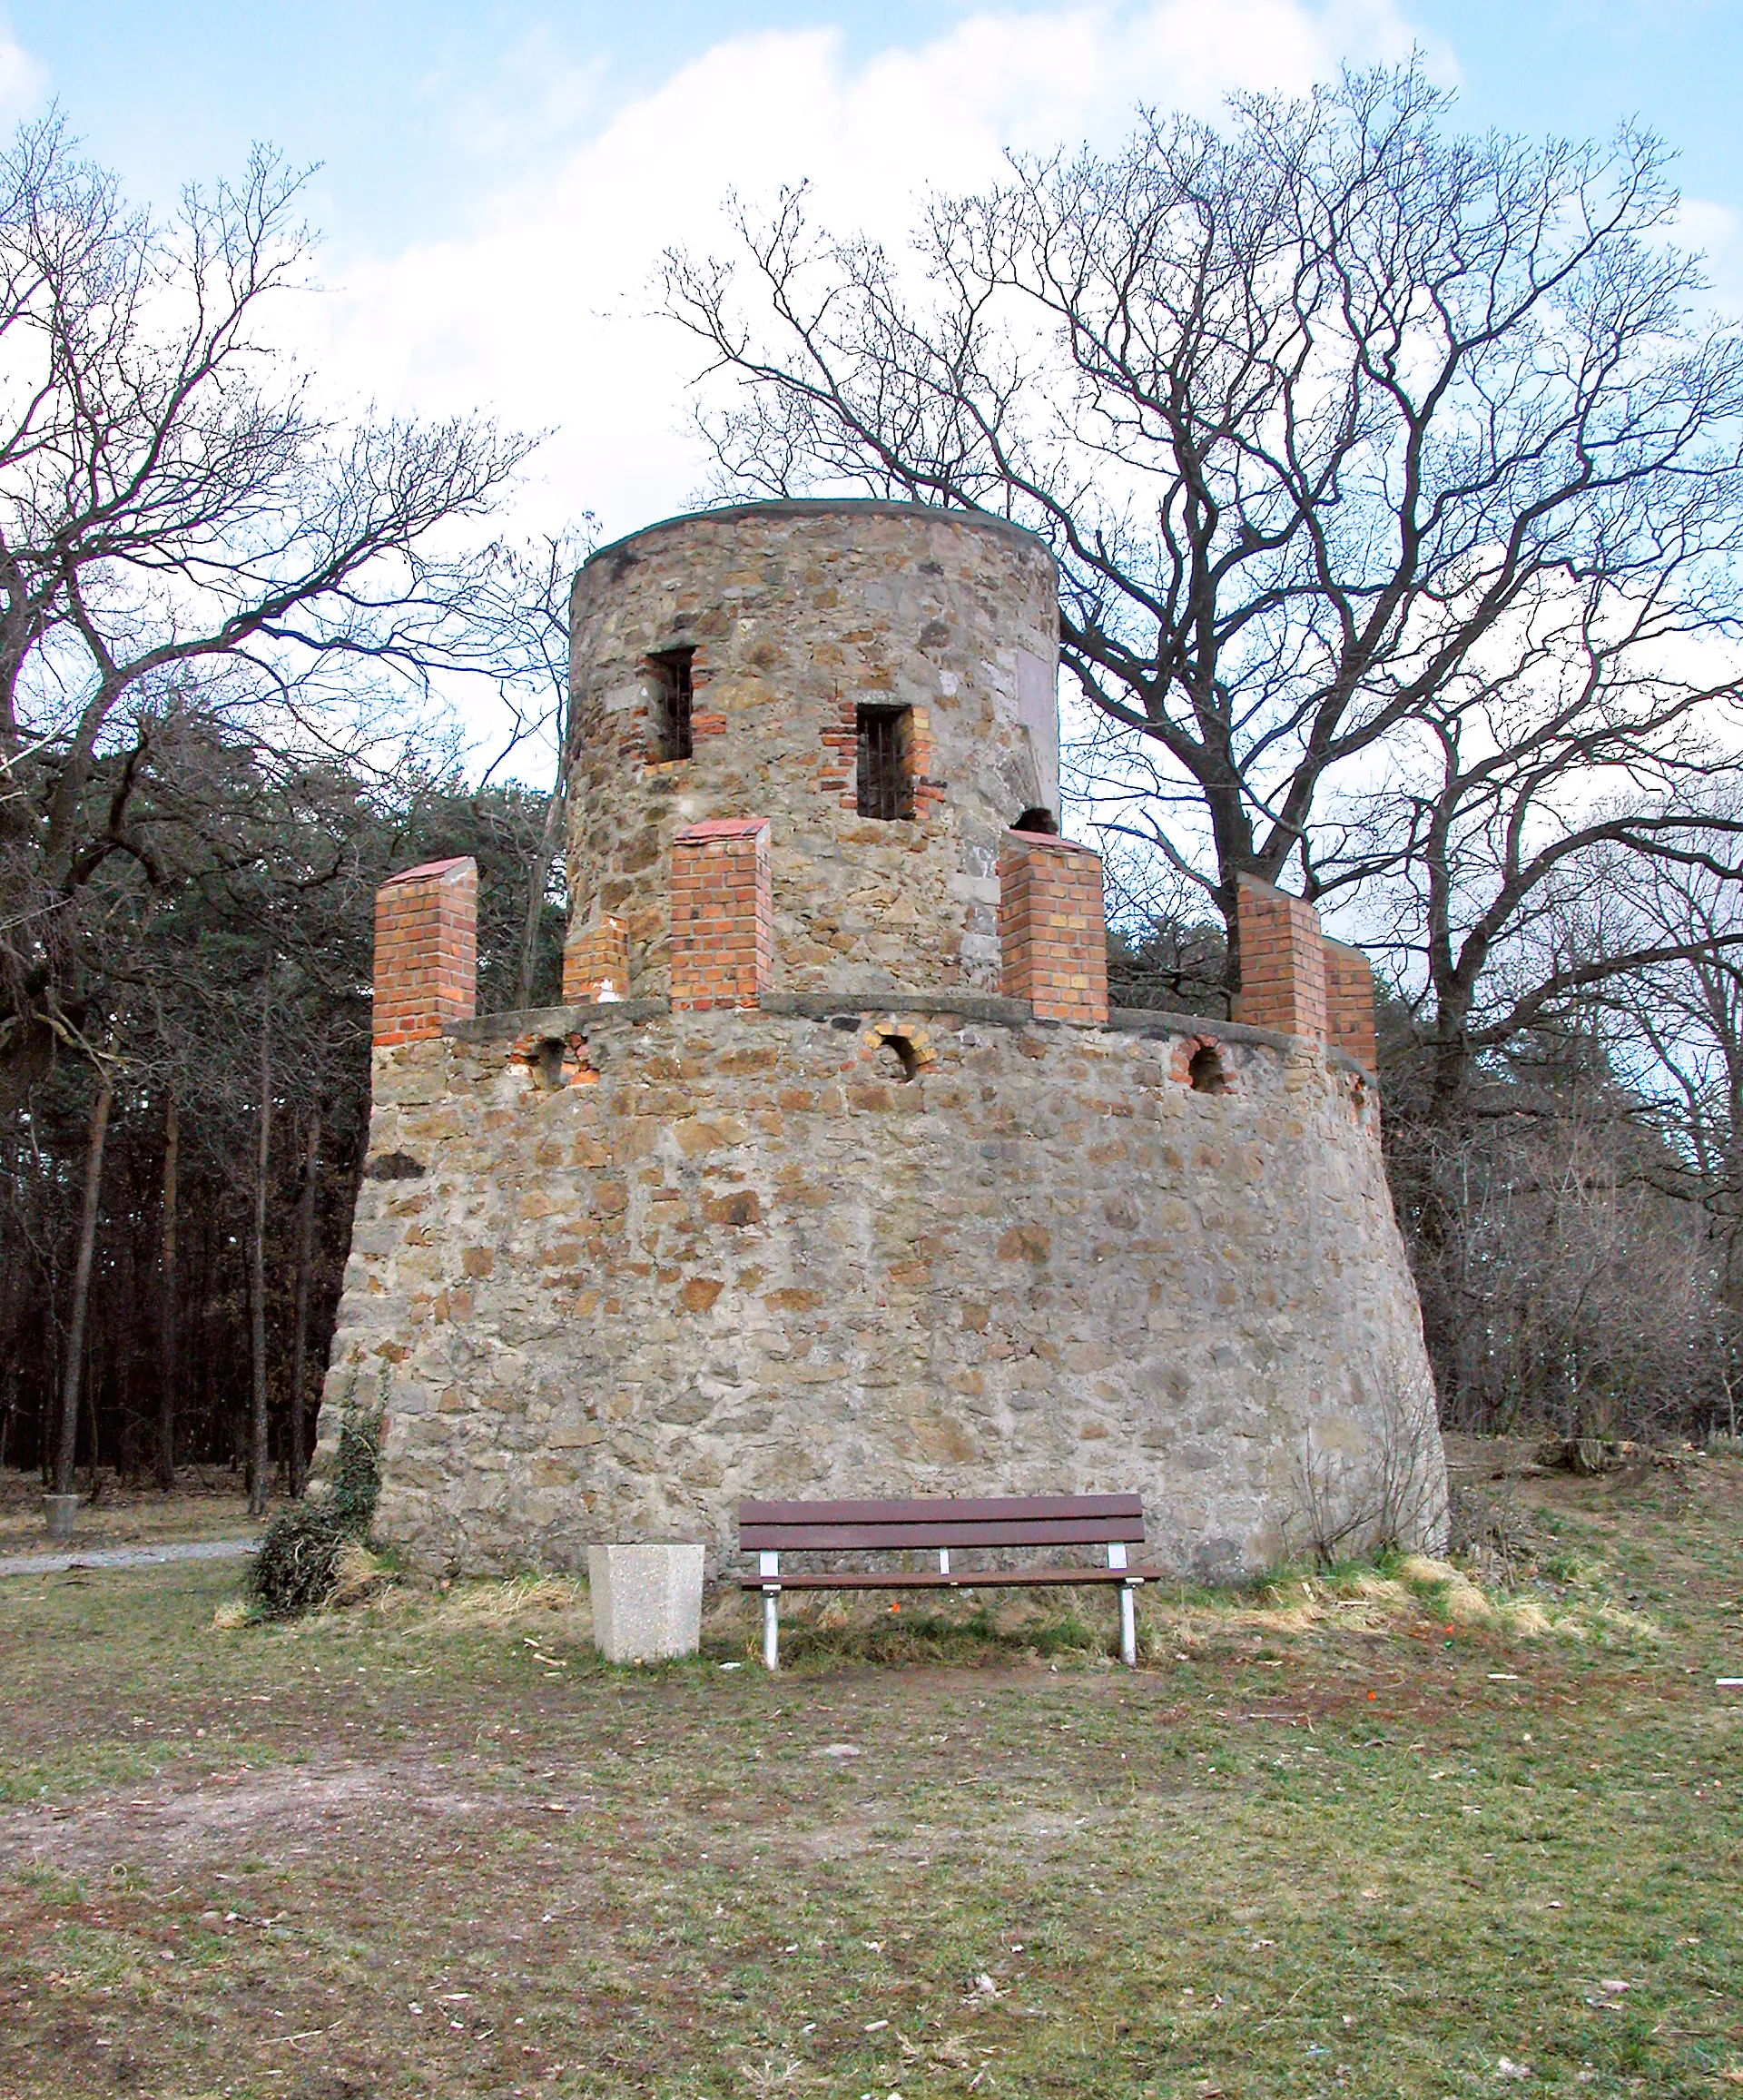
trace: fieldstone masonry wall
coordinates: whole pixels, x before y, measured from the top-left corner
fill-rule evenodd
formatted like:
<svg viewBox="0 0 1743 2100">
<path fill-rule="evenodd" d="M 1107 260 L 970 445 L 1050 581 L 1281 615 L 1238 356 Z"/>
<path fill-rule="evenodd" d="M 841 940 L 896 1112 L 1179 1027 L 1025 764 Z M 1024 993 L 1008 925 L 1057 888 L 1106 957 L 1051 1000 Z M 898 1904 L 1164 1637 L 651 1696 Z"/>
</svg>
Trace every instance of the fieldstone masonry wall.
<svg viewBox="0 0 1743 2100">
<path fill-rule="evenodd" d="M 580 1563 L 588 1542 L 697 1536 L 725 1555 L 738 1495 L 1141 1490 L 1152 1553 L 1199 1576 L 1255 1570 L 1304 1532 L 1303 1468 L 1330 1466 L 1355 1496 L 1403 1426 L 1426 1425 L 1414 1533 L 1432 1543 L 1443 1531 L 1443 1479 L 1418 1310 L 1387 1193 L 1370 1088 L 1320 1050 L 1219 1024 L 1133 1017 L 1133 1029 L 1042 1027 L 992 1001 L 985 1016 L 813 1003 L 815 1013 L 668 1013 L 606 1005 L 541 1017 L 569 1056 L 559 1085 L 501 1022 L 379 1053 L 370 1145 L 320 1429 L 330 1446 L 344 1404 L 386 1404 L 389 1421 L 379 1528 L 419 1565 L 472 1570 Z M 1218 1043 L 1227 1090 L 1194 1091 L 1188 1053 L 1203 1039 Z"/>
<path fill-rule="evenodd" d="M 1313 1504 L 1433 1546 L 1444 1535 L 1445 1481 L 1420 1316 L 1380 1158 L 1365 960 L 1321 939 L 1312 907 L 1259 883 L 1241 886 L 1245 1024 L 1108 1011 L 1099 861 L 1032 827 L 1058 801 L 1054 577 L 1045 548 L 1000 523 L 884 504 L 795 504 L 675 520 L 594 557 L 575 586 L 570 876 L 575 910 L 561 1009 L 471 1020 L 472 863 L 409 870 L 379 901 L 373 1121 L 321 1420 L 319 1478 L 349 1405 L 386 1408 L 380 1530 L 420 1565 L 468 1571 L 580 1563 L 589 1544 L 699 1536 L 724 1556 L 738 1496 L 1140 1490 L 1153 1558 L 1204 1577 L 1251 1571 L 1307 1537 Z M 868 715 L 905 773 L 896 817 L 861 817 L 855 773 Z M 690 675 L 691 756 L 665 759 L 654 704 L 675 661 Z"/>
<path fill-rule="evenodd" d="M 570 885 L 576 940 L 607 915 L 626 925 L 630 998 L 670 994 L 671 856 L 675 834 L 700 821 L 763 815 L 771 823 L 773 990 L 800 993 L 876 982 L 887 989 L 1000 991 L 999 855 L 1005 830 L 1031 807 L 1057 808 L 1057 575 L 1049 554 L 1033 537 L 995 520 L 891 503 L 758 504 L 665 522 L 593 556 L 572 595 Z M 865 820 L 855 812 L 856 712 L 862 705 L 906 707 L 914 821 Z M 690 647 L 694 744 L 691 759 L 659 763 L 649 742 L 660 655 Z"/>
</svg>

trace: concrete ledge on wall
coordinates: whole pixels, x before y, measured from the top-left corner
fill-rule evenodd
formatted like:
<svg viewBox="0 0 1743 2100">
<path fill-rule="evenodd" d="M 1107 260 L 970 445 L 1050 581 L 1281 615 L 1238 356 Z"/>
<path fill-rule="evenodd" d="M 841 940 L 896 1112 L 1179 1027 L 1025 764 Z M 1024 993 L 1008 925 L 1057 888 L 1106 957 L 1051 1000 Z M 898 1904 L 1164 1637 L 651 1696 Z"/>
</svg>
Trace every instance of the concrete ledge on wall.
<svg viewBox="0 0 1743 2100">
<path fill-rule="evenodd" d="M 1368 1067 L 1356 1058 L 1334 1045 L 1327 1045 L 1326 1050 L 1327 1060 L 1332 1069 L 1345 1071 L 1363 1080 L 1377 1089 L 1380 1084 L 1377 1070 Z"/>
<path fill-rule="evenodd" d="M 755 1010 L 771 1016 L 825 1020 L 837 1016 L 891 1013 L 960 1018 L 967 1021 L 1014 1029 L 1032 1024 L 1032 1011 L 1028 1001 L 971 993 L 903 991 L 881 984 L 821 993 L 769 993 Z M 602 1026 L 637 1026 L 669 1017 L 670 1001 L 662 997 L 510 1011 L 444 1025 L 445 1039 L 469 1043 L 512 1041 L 531 1035 L 560 1039 Z M 1323 1047 L 1329 1064 L 1378 1085 L 1376 1072 L 1334 1045 L 1321 1046 L 1268 1029 L 1216 1016 L 1158 1009 L 1112 1008 L 1103 1026 L 1118 1033 L 1166 1036 L 1213 1035 L 1226 1040 L 1289 1053 Z"/>
<path fill-rule="evenodd" d="M 1169 1010 L 1110 1009 L 1107 1027 L 1125 1033 L 1155 1033 L 1167 1036 L 1211 1035 L 1233 1042 L 1269 1048 L 1285 1052 L 1323 1050 L 1330 1066 L 1364 1079 L 1369 1084 L 1378 1086 L 1376 1073 L 1343 1050 L 1249 1023 L 1236 1021 L 1214 1015 L 1194 1014 Z"/>
<path fill-rule="evenodd" d="M 890 498 L 827 497 L 761 499 L 698 513 L 684 513 L 654 522 L 593 552 L 583 566 L 585 569 L 632 563 L 640 557 L 630 550 L 645 539 L 675 530 L 694 535 L 699 526 L 728 528 L 742 520 L 763 518 L 886 518 L 901 521 L 918 518 L 927 527 L 951 530 L 970 529 L 1000 536 L 1018 545 L 1048 551 L 1029 529 L 990 513 L 919 505 Z"/>
<path fill-rule="evenodd" d="M 1152 1030 L 1164 1035 L 1215 1035 L 1233 1042 L 1265 1047 L 1285 1051 L 1318 1046 L 1272 1029 L 1216 1016 L 1156 1009 L 1111 1009 L 1106 1024 L 1109 1029 L 1128 1033 L 1142 1033 Z"/>
<path fill-rule="evenodd" d="M 604 1023 L 633 1025 L 667 1017 L 671 1010 L 669 999 L 660 997 L 631 1000 L 577 1003 L 534 1010 L 513 1010 L 447 1024 L 441 1032 L 446 1039 L 479 1043 L 537 1035 L 556 1039 Z"/>
<path fill-rule="evenodd" d="M 908 991 L 885 986 L 869 986 L 820 993 L 766 994 L 760 1002 L 762 1011 L 774 1014 L 822 1020 L 847 1013 L 890 1012 L 925 1015 L 954 1015 L 969 1020 L 1005 1026 L 1026 1026 L 1033 1016 L 1028 1001 L 960 992 Z"/>
</svg>

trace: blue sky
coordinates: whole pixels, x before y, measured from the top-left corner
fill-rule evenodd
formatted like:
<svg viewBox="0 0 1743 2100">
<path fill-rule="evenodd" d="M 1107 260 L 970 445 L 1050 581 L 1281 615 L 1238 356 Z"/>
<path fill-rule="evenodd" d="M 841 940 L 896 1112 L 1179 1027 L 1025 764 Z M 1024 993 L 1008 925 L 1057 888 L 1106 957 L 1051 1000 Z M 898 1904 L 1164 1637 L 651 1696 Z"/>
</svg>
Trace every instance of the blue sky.
<svg viewBox="0 0 1743 2100">
<path fill-rule="evenodd" d="M 1137 100 L 1212 114 L 1230 87 L 1301 87 L 1349 62 L 1397 61 L 1419 43 L 1471 127 L 1598 136 L 1637 116 L 1679 150 L 1690 236 L 1708 248 L 1725 303 L 1743 308 L 1743 0 L 1031 0 L 1017 6 L 905 0 L 832 10 L 816 0 L 721 7 L 673 0 L 626 5 L 304 0 L 297 6 L 162 0 L 149 8 L 85 0 L 16 0 L 0 21 L 0 117 L 25 115 L 57 99 L 92 153 L 118 170 L 134 196 L 168 203 L 184 180 L 236 170 L 257 138 L 318 169 L 309 212 L 325 234 L 320 291 L 286 316 L 289 345 L 334 396 L 416 413 L 487 407 L 517 427 L 549 429 L 511 524 L 546 531 L 592 510 L 608 537 L 684 507 L 704 469 L 686 414 L 695 353 L 652 312 L 651 276 L 665 245 L 720 242 L 719 201 L 731 187 L 754 199 L 802 176 L 813 182 L 824 217 L 899 240 L 921 186 L 973 187 L 997 171 L 1001 148 L 1118 139 Z"/>
<path fill-rule="evenodd" d="M 14 36 L 92 145 L 143 192 L 170 192 L 185 175 L 235 164 L 252 138 L 270 137 L 298 160 L 324 162 L 320 220 L 339 246 L 390 244 L 441 233 L 467 213 L 468 187 L 528 172 L 716 44 L 749 30 L 837 29 L 850 66 L 892 47 L 916 47 L 944 34 L 971 10 L 918 0 L 834 8 L 798 0 L 733 7 L 675 0 L 625 5 L 525 5 L 496 0 L 419 0 L 419 5 L 306 0 L 295 6 L 165 0 L 149 8 L 98 0 L 39 0 L 9 10 Z M 1402 0 L 1396 18 L 1452 54 L 1469 121 L 1531 133 L 1603 133 L 1622 117 L 1639 116 L 1676 145 L 1689 193 L 1742 211 L 1743 5 L 1727 0 Z M 1378 9 L 1320 7 L 1335 44 L 1340 15 L 1355 26 Z M 1166 102 L 1167 82 L 1135 81 L 1133 93 Z M 1006 18 L 1042 13 L 1040 5 L 987 9 Z"/>
<path fill-rule="evenodd" d="M 138 195 L 166 202 L 184 180 L 236 168 L 257 138 L 318 169 L 309 194 L 330 294 L 308 318 L 307 354 L 348 394 L 411 409 L 487 403 L 521 426 L 556 427 L 528 505 L 543 524 L 589 508 L 615 533 L 684 501 L 701 468 L 684 425 L 684 352 L 646 318 L 650 271 L 668 241 L 714 239 L 718 199 L 732 185 L 754 197 L 802 175 L 814 180 L 838 223 L 852 215 L 899 235 L 910 196 L 928 181 L 970 184 L 995 166 L 1000 146 L 1117 136 L 1136 100 L 1214 110 L 1229 85 L 1299 85 L 1339 62 L 1396 58 L 1420 41 L 1472 126 L 1591 135 L 1638 116 L 1677 147 L 1693 233 L 1710 249 L 1726 298 L 1743 301 L 1743 168 L 1735 114 L 1743 105 L 1743 0 L 1044 0 L 1005 6 L 905 0 L 831 9 L 816 0 L 728 6 L 665 0 L 626 5 L 306 0 L 295 6 L 165 0 L 149 8 L 89 0 L 17 0 L 4 19 L 16 49 L 0 56 L 0 98 L 17 115 L 58 98 L 78 133 Z"/>
</svg>

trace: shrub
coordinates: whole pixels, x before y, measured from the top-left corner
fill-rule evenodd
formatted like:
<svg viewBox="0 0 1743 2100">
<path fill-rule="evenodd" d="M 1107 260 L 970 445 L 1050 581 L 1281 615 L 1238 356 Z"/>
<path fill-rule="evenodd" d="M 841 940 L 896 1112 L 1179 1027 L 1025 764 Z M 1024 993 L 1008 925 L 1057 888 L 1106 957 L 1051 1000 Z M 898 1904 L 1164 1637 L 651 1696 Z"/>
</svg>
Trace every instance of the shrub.
<svg viewBox="0 0 1743 2100">
<path fill-rule="evenodd" d="M 341 1422 L 339 1449 L 330 1484 L 324 1494 L 281 1510 L 264 1533 L 248 1580 L 249 1593 L 262 1615 L 273 1618 L 294 1618 L 318 1606 L 332 1592 L 344 1548 L 367 1535 L 379 1490 L 380 1415 L 348 1410 Z"/>
</svg>

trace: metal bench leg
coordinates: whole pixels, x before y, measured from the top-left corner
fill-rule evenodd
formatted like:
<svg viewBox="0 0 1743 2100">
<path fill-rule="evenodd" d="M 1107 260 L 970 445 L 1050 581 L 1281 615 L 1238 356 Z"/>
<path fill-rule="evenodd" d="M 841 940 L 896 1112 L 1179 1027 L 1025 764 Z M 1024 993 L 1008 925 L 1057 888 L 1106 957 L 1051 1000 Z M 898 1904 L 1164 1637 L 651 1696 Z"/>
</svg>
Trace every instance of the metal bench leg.
<svg viewBox="0 0 1743 2100">
<path fill-rule="evenodd" d="M 778 1666 L 778 1591 L 765 1590 L 763 1593 L 763 1661 L 768 1671 L 774 1672 Z"/>
<path fill-rule="evenodd" d="M 1119 1592 L 1121 1661 L 1128 1668 L 1136 1668 L 1137 1657 L 1135 1622 L 1135 1585 L 1124 1582 Z"/>
</svg>

